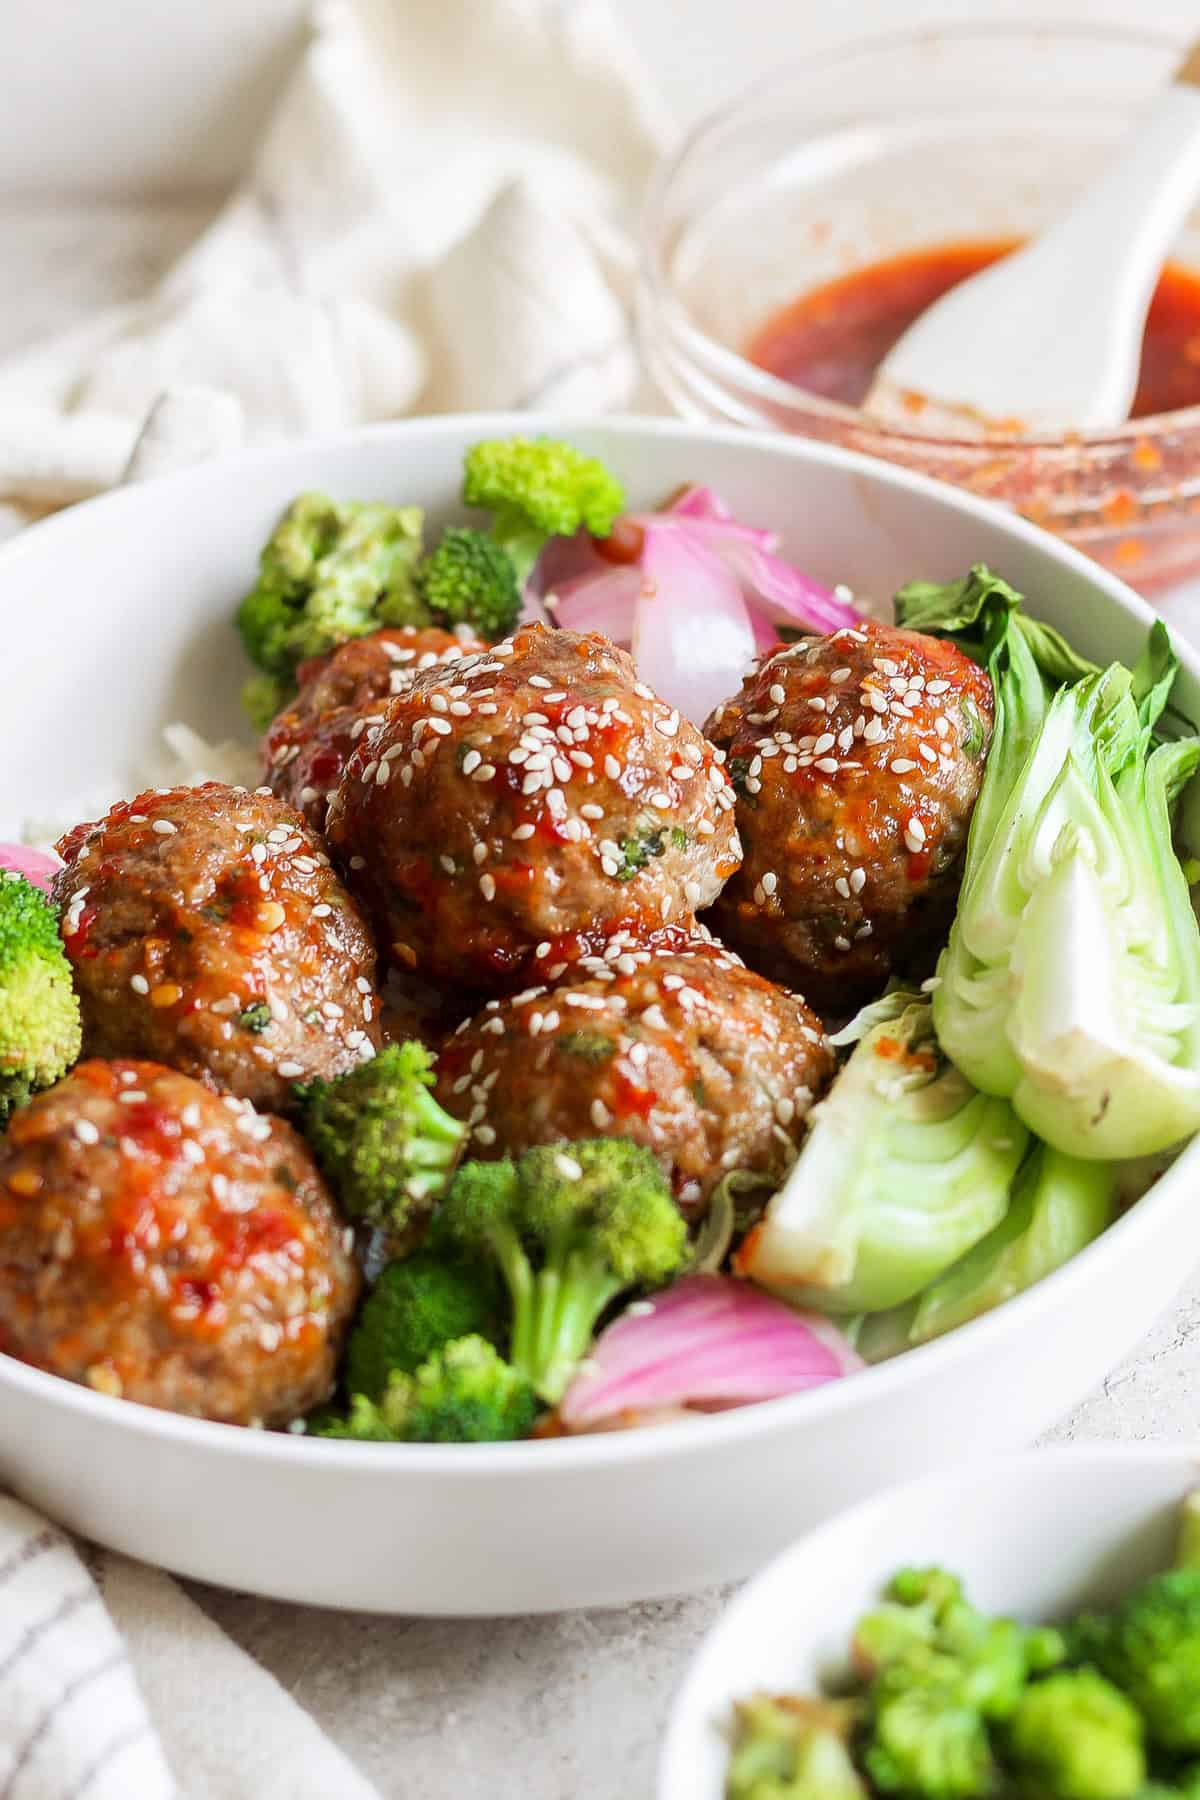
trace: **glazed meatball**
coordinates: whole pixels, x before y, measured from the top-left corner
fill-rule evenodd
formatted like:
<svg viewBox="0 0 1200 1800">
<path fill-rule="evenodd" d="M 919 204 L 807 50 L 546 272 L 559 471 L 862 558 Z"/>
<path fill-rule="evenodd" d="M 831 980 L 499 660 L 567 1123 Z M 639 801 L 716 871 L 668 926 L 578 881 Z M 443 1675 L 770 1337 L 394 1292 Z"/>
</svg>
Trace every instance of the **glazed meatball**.
<svg viewBox="0 0 1200 1800">
<path fill-rule="evenodd" d="M 739 695 L 716 711 L 705 730 L 727 749 L 746 861 L 720 897 L 708 922 L 762 971 L 799 988 L 822 1010 L 844 1012 L 883 986 L 894 965 L 918 956 L 947 931 L 956 899 L 968 827 L 980 785 L 992 721 L 992 692 L 987 674 L 949 642 L 897 628 L 866 624 L 776 650 L 746 679 Z"/>
<path fill-rule="evenodd" d="M 779 1178 L 794 1158 L 806 1113 L 833 1073 L 833 1056 L 817 1019 L 801 1000 L 752 973 L 718 944 L 695 939 L 673 950 L 648 949 L 638 939 L 619 937 L 561 984 L 490 1002 L 448 1040 L 439 1059 L 437 1095 L 445 1107 L 471 1124 L 470 1154 L 487 1157 L 519 1152 L 535 1144 L 605 1135 L 625 1135 L 657 1152 L 686 1212 L 697 1208 L 725 1172 L 736 1167 Z"/>
<path fill-rule="evenodd" d="M 31 1364 L 106 1393 L 168 1410 L 243 1425 L 284 1423 L 329 1397 L 340 1341 L 358 1294 L 359 1278 L 346 1230 L 300 1137 L 286 1124 L 156 1063 L 88 1061 L 16 1114 L 0 1141 L 0 1349 Z"/>
<path fill-rule="evenodd" d="M 637 681 L 630 657 L 599 635 L 532 627 L 447 671 L 428 671 L 395 699 L 373 740 L 356 748 L 329 810 L 328 839 L 377 927 L 382 951 L 398 964 L 437 980 L 493 992 L 529 976 L 549 978 L 627 924 L 645 929 L 687 921 L 713 898 L 740 861 L 733 793 L 717 753 L 678 712 Z"/>
<path fill-rule="evenodd" d="M 435 628 L 404 627 L 381 630 L 342 645 L 330 655 L 301 665 L 297 672 L 300 692 L 290 706 L 277 716 L 263 739 L 264 779 L 278 797 L 299 808 L 312 828 L 323 832 L 328 803 L 358 738 L 382 720 L 390 698 L 404 689 L 419 671 L 452 662 L 485 646 L 463 627 L 457 634 Z"/>
<path fill-rule="evenodd" d="M 379 1041 L 373 946 L 358 910 L 333 873 L 323 847 L 296 813 L 268 793 L 210 783 L 201 787 L 154 791 L 115 806 L 99 824 L 78 827 L 58 845 L 66 864 L 54 884 L 64 940 L 82 1007 L 85 1055 L 140 1055 L 164 1062 L 272 1110 L 288 1110 L 294 1083 L 343 1073 L 374 1053 Z"/>
</svg>

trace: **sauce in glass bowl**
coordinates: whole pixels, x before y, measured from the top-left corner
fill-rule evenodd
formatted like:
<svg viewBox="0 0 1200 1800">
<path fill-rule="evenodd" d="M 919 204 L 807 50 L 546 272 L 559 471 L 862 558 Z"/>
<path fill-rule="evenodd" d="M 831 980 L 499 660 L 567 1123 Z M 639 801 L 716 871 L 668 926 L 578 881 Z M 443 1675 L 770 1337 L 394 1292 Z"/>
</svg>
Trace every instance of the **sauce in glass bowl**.
<svg viewBox="0 0 1200 1800">
<path fill-rule="evenodd" d="M 861 405 L 883 360 L 910 325 L 947 291 L 1019 247 L 1020 239 L 959 241 L 918 249 L 868 264 L 810 290 L 772 313 L 752 336 L 746 348 L 747 358 L 759 367 L 807 391 L 852 407 Z M 1147 319 L 1138 388 L 1131 416 L 1141 419 L 1200 404 L 1200 273 L 1171 262 L 1163 271 Z"/>
</svg>

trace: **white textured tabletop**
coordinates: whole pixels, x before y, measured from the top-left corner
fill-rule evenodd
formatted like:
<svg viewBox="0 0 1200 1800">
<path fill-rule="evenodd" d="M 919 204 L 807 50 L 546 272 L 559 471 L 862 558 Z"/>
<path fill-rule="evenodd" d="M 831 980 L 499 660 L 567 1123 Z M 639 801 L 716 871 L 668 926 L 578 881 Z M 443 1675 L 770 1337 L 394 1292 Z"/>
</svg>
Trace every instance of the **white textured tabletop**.
<svg viewBox="0 0 1200 1800">
<path fill-rule="evenodd" d="M 391 1800 L 644 1800 L 652 1793 L 654 1760 L 672 1690 L 725 1597 L 720 1592 L 604 1613 L 479 1623 L 374 1618 L 314 1612 L 209 1589 L 192 1590 L 205 1609 L 288 1688 Z M 100 303 L 137 294 L 193 234 L 207 210 L 202 204 L 51 205 L 0 201 L 0 268 L 7 272 L 0 304 L 0 357 Z M 1129 1359 L 1050 1434 L 1058 1442 L 1096 1438 L 1200 1441 L 1200 1286 L 1192 1281 L 1175 1309 Z M 692 41 L 679 64 L 678 88 L 703 79 L 713 58 Z M 646 1 L 647 18 L 665 45 L 672 8 Z M 865 13 L 887 10 L 883 0 L 856 0 Z M 698 0 L 694 18 L 720 10 L 708 0 Z M 910 4 L 905 13 L 961 9 Z M 1179 14 L 1169 0 L 1158 12 Z"/>
</svg>

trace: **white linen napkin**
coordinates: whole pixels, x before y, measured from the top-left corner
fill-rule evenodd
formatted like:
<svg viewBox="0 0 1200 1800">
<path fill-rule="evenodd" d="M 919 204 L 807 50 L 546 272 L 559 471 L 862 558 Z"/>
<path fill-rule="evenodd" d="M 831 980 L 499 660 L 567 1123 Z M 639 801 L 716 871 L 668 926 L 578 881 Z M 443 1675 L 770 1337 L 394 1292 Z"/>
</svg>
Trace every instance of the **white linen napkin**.
<svg viewBox="0 0 1200 1800">
<path fill-rule="evenodd" d="M 421 410 L 555 406 L 583 411 L 629 405 L 638 379 L 630 332 L 630 217 L 669 126 L 601 0 L 336 0 L 317 8 L 308 45 L 242 189 L 161 284 L 138 304 L 111 309 L 0 368 L 0 537 L 57 506 L 227 450 Z M 0 1496 L 0 1800 L 379 1800 L 376 1793 L 288 1695 L 163 1575 L 104 1551 L 82 1549 L 15 1500 Z"/>
<path fill-rule="evenodd" d="M 540 406 L 603 410 L 630 404 L 638 381 L 630 334 L 631 220 L 670 125 L 602 0 L 322 0 L 313 15 L 309 42 L 242 188 L 158 286 L 138 303 L 114 308 L 0 366 L 0 500 L 10 524 L 104 489 L 121 479 L 145 421 L 165 389 L 196 388 L 189 413 L 158 420 L 158 461 L 175 428 L 193 457 L 240 440 L 255 445 L 418 411 Z"/>
<path fill-rule="evenodd" d="M 277 1683 L 201 1612 L 169 1577 L 99 1549 L 78 1553 L 65 1535 L 17 1501 L 0 1496 L 0 1792 L 6 1800 L 380 1800 L 377 1793 Z"/>
</svg>

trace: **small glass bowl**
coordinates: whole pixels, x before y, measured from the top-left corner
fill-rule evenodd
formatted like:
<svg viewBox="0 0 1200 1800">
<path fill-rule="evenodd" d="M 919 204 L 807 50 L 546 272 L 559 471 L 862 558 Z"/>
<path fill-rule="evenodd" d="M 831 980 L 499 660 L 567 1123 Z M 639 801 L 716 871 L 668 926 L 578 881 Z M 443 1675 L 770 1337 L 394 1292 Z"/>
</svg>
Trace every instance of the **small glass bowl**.
<svg viewBox="0 0 1200 1800">
<path fill-rule="evenodd" d="M 1169 80 L 1179 52 L 1173 39 L 1137 32 L 1079 26 L 998 26 L 933 29 L 846 44 L 774 75 L 698 126 L 656 178 L 646 208 L 638 289 L 639 334 L 647 370 L 662 394 L 685 417 L 775 429 L 829 441 L 926 472 L 1013 507 L 1074 543 L 1146 592 L 1200 573 L 1200 406 L 1137 420 L 1118 430 L 1040 437 L 957 440 L 912 427 L 882 426 L 860 409 L 828 400 L 762 370 L 742 353 L 754 332 L 783 304 L 855 267 L 903 252 L 954 241 L 1019 237 L 1042 229 L 1104 164 L 1146 101 Z M 1182 263 L 1200 267 L 1200 212 L 1182 231 L 1172 253 Z"/>
</svg>

